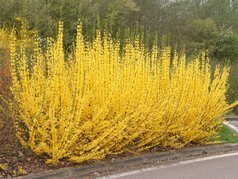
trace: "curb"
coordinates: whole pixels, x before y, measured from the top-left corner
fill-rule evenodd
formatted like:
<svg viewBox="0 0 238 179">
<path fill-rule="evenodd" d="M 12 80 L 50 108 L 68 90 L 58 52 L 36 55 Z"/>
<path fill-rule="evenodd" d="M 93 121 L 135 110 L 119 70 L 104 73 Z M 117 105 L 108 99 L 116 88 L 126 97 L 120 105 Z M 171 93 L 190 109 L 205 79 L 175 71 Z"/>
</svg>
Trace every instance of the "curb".
<svg viewBox="0 0 238 179">
<path fill-rule="evenodd" d="M 228 127 L 232 130 L 238 134 L 238 130 L 237 126 L 233 125 L 232 122 L 238 122 L 238 116 L 229 116 L 231 117 L 228 116 L 226 117 L 225 118 L 225 122 L 224 120 L 223 124 Z"/>
<path fill-rule="evenodd" d="M 225 125 L 238 134 L 238 128 L 235 126 L 229 123 L 229 121 L 226 121 L 222 123 Z"/>
<path fill-rule="evenodd" d="M 147 164 L 148 165 L 152 165 L 157 163 L 176 161 L 181 160 L 185 160 L 192 157 L 197 157 L 213 155 L 224 153 L 228 153 L 238 151 L 238 144 L 223 144 L 221 145 L 216 145 L 201 147 L 181 149 L 180 150 L 165 152 L 145 154 L 140 156 L 132 157 L 127 157 L 113 161 L 105 161 L 96 163 L 92 165 L 64 168 L 53 171 L 46 172 L 37 174 L 31 174 L 26 176 L 18 177 L 16 178 L 21 179 L 43 179 L 70 178 L 94 178 L 99 177 L 101 172 L 108 173 L 115 171 L 128 169 L 130 167 L 134 167 L 143 165 Z"/>
</svg>

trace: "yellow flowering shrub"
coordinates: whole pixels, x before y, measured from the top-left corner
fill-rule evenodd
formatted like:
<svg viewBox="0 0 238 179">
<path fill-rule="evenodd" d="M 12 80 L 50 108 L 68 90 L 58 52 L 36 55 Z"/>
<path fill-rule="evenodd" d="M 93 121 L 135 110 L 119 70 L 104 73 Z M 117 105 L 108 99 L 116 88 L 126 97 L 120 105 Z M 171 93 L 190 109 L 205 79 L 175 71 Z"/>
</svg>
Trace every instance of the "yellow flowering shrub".
<svg viewBox="0 0 238 179">
<path fill-rule="evenodd" d="M 110 34 L 98 32 L 93 43 L 87 42 L 82 35 L 82 26 L 78 25 L 75 51 L 68 55 L 64 54 L 63 45 L 63 27 L 62 22 L 59 26 L 58 37 L 56 41 L 49 39 L 46 52 L 39 47 L 34 50 L 34 54 L 30 57 L 26 55 L 24 45 L 18 53 L 13 40 L 11 51 L 12 92 L 14 96 L 12 107 L 15 117 L 16 134 L 23 146 L 30 147 L 36 154 L 46 154 L 50 157 L 47 162 L 56 163 L 61 159 L 66 159 L 70 161 L 79 163 L 84 161 L 101 159 L 111 154 L 117 154 L 131 152 L 137 153 L 155 147 L 169 147 L 178 148 L 190 143 L 204 143 L 214 134 L 221 123 L 221 116 L 234 105 L 227 105 L 225 95 L 227 88 L 228 67 L 221 70 L 218 66 L 212 76 L 209 63 L 204 59 L 195 59 L 188 64 L 184 55 L 179 57 L 175 54 L 171 59 L 171 48 L 166 48 L 159 54 L 157 47 L 153 48 L 152 52 L 148 52 L 139 41 L 137 37 L 134 43 L 128 40 L 123 55 L 120 51 L 120 43 L 112 40 Z M 32 64 L 27 63 L 29 58 L 34 60 Z"/>
<path fill-rule="evenodd" d="M 14 140 L 12 137 L 14 129 L 14 127 L 12 123 L 11 114 L 8 109 L 7 103 L 11 95 L 10 87 L 11 83 L 10 61 L 10 48 L 12 39 L 11 32 L 9 29 L 2 27 L 4 28 L 0 28 L 0 142 L 1 140 L 0 148 L 10 141 L 10 140 Z M 28 24 L 26 20 L 22 19 L 18 19 L 19 27 L 16 29 L 19 35 L 17 37 L 16 45 L 18 48 L 23 45 L 29 51 L 34 49 L 34 44 L 35 42 L 33 37 L 34 37 L 37 32 L 34 30 L 28 28 Z M 5 139 L 9 137 L 9 141 Z"/>
</svg>

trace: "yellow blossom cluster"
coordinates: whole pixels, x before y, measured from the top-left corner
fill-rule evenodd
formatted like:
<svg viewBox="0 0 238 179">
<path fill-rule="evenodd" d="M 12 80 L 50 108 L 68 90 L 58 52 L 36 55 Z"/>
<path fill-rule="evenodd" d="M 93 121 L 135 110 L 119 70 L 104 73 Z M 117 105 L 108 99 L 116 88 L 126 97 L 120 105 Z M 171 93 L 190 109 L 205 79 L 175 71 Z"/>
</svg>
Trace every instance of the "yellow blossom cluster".
<svg viewBox="0 0 238 179">
<path fill-rule="evenodd" d="M 136 37 L 134 42 L 128 39 L 124 50 L 120 49 L 120 42 L 113 41 L 109 34 L 98 32 L 93 42 L 86 41 L 82 34 L 82 26 L 78 25 L 75 51 L 69 54 L 64 54 L 63 43 L 63 24 L 60 22 L 57 40 L 48 39 L 47 49 L 43 51 L 36 39 L 34 54 L 28 55 L 23 44 L 20 50 L 15 47 L 13 39 L 11 47 L 11 55 L 12 91 L 14 98 L 12 104 L 12 109 L 15 115 L 16 134 L 23 146 L 28 147 L 38 154 L 45 154 L 49 155 L 48 163 L 57 163 L 61 158 L 78 163 L 86 161 L 102 159 L 109 155 L 132 152 L 137 153 L 156 147 L 168 147 L 179 148 L 191 143 L 205 143 L 217 130 L 221 123 L 221 116 L 234 105 L 227 105 L 225 94 L 227 89 L 228 68 L 222 68 L 217 67 L 213 74 L 208 61 L 204 57 L 187 62 L 185 55 L 170 54 L 172 50 L 168 47 L 159 52 L 155 45 L 150 53 Z"/>
</svg>

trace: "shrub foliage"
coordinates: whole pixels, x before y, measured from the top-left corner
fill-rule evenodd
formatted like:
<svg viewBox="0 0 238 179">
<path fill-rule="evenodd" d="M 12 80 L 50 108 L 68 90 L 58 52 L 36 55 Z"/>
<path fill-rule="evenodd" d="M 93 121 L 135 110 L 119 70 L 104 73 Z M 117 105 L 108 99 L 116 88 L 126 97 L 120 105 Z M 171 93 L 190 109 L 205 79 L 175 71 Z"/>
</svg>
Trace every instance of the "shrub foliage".
<svg viewBox="0 0 238 179">
<path fill-rule="evenodd" d="M 178 56 L 175 52 L 172 58 L 170 48 L 164 48 L 160 53 L 155 45 L 152 52 L 148 52 L 138 38 L 133 41 L 128 39 L 123 53 L 120 48 L 120 43 L 111 39 L 110 34 L 98 32 L 92 44 L 84 39 L 82 33 L 82 25 L 78 26 L 75 50 L 69 55 L 65 54 L 63 48 L 63 26 L 60 22 L 58 37 L 56 41 L 49 39 L 45 52 L 39 46 L 39 42 L 35 42 L 37 47 L 32 55 L 28 54 L 23 44 L 19 50 L 14 46 L 14 39 L 11 46 L 11 55 L 12 91 L 14 97 L 11 106 L 15 120 L 16 134 L 23 146 L 29 147 L 38 154 L 45 154 L 49 156 L 48 162 L 57 163 L 61 158 L 78 163 L 90 160 L 101 159 L 111 154 L 117 154 L 131 152 L 139 152 L 156 147 L 168 147 L 179 148 L 191 143 L 206 143 L 209 137 L 213 135 L 221 123 L 221 116 L 234 105 L 227 105 L 225 97 L 227 88 L 228 68 L 220 69 L 218 66 L 212 76 L 209 63 L 204 57 L 195 59 L 187 64 L 185 55 Z"/>
</svg>

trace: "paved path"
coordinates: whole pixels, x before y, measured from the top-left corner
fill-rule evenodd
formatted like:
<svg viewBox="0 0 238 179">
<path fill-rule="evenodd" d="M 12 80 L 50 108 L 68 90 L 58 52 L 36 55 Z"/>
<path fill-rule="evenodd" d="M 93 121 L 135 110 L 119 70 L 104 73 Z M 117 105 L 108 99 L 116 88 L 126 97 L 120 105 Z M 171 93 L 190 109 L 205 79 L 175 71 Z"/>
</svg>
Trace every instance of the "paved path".
<svg viewBox="0 0 238 179">
<path fill-rule="evenodd" d="M 203 158 L 180 162 L 174 164 L 145 169 L 118 174 L 106 177 L 105 178 L 111 179 L 115 178 L 126 179 L 238 179 L 238 153 L 233 153 L 227 154 Z"/>
</svg>

